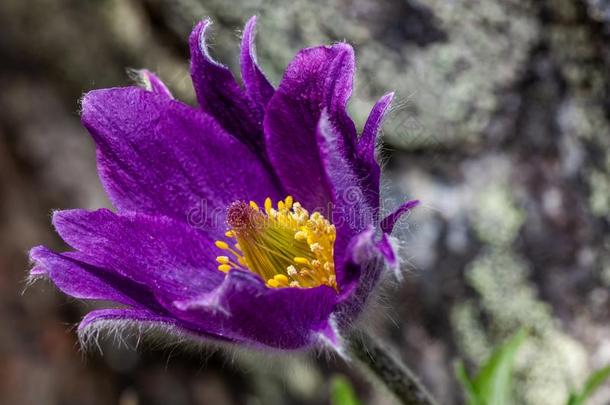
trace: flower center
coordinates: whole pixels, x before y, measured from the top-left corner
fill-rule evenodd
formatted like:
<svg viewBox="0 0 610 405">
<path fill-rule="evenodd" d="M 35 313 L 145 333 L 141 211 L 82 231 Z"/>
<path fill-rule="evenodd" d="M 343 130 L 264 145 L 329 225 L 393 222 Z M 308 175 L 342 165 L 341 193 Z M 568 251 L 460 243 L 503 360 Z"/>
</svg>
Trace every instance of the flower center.
<svg viewBox="0 0 610 405">
<path fill-rule="evenodd" d="M 220 240 L 215 242 L 216 246 L 227 254 L 216 257 L 218 269 L 225 273 L 234 268 L 249 270 L 261 276 L 270 288 L 292 287 L 309 288 L 321 285 L 327 285 L 337 289 L 333 256 L 333 247 L 336 235 L 335 227 L 317 211 L 311 214 L 295 201 L 289 195 L 286 199 L 277 203 L 275 209 L 270 198 L 265 199 L 263 211 L 255 202 L 236 201 L 230 205 L 227 212 L 227 223 L 230 228 L 225 234 L 227 238 L 235 240 L 230 243 Z"/>
</svg>

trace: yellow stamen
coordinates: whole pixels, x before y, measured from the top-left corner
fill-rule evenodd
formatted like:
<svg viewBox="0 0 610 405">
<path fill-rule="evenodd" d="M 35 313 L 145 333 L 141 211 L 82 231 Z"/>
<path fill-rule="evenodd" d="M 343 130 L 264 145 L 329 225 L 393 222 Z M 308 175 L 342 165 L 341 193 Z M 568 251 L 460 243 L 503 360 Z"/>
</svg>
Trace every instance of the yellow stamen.
<svg viewBox="0 0 610 405">
<path fill-rule="evenodd" d="M 272 202 L 270 198 L 268 197 L 267 197 L 264 202 L 265 213 L 269 214 L 272 208 Z"/>
<path fill-rule="evenodd" d="M 309 260 L 303 257 L 294 257 L 294 262 L 300 264 L 309 264 Z"/>
<path fill-rule="evenodd" d="M 214 245 L 220 249 L 225 250 L 229 249 L 229 247 L 227 243 L 223 241 L 216 241 Z"/>
<path fill-rule="evenodd" d="M 334 253 L 335 227 L 317 211 L 311 214 L 289 196 L 277 203 L 276 210 L 270 197 L 264 200 L 263 211 L 256 202 L 234 202 L 227 211 L 227 222 L 230 228 L 224 235 L 235 240 L 234 249 L 225 241 L 215 241 L 217 248 L 230 252 L 234 257 L 219 255 L 216 260 L 220 263 L 219 270 L 225 272 L 233 268 L 252 271 L 266 280 L 266 285 L 271 288 L 312 288 L 323 284 L 337 289 L 336 280 L 334 273 Z"/>
<path fill-rule="evenodd" d="M 217 262 L 221 264 L 227 264 L 229 263 L 229 259 L 228 256 L 217 256 L 216 259 Z"/>
<path fill-rule="evenodd" d="M 226 273 L 227 272 L 231 269 L 231 266 L 227 264 L 222 264 L 218 266 L 218 270 L 219 270 Z"/>
</svg>

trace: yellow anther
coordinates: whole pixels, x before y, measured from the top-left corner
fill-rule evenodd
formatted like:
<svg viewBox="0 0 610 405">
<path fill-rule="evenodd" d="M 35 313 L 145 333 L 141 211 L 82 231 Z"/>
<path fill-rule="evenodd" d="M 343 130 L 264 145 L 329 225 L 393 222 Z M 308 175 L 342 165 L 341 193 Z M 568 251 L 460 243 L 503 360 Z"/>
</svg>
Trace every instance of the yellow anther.
<svg viewBox="0 0 610 405">
<path fill-rule="evenodd" d="M 290 210 L 292 208 L 293 204 L 293 197 L 289 195 L 289 196 L 286 197 L 285 200 L 286 209 Z"/>
<path fill-rule="evenodd" d="M 294 262 L 300 264 L 309 264 L 309 260 L 303 257 L 294 257 Z"/>
<path fill-rule="evenodd" d="M 280 211 L 284 211 L 285 210 L 285 206 L 283 201 L 279 201 L 277 205 L 278 206 L 278 210 Z"/>
<path fill-rule="evenodd" d="M 272 200 L 268 197 L 267 197 L 264 202 L 264 207 L 267 214 L 269 214 L 271 210 L 273 205 L 272 204 Z"/>
<path fill-rule="evenodd" d="M 215 246 L 219 248 L 220 249 L 225 250 L 229 249 L 229 247 L 227 243 L 223 241 L 215 241 Z"/>
<path fill-rule="evenodd" d="M 229 258 L 226 256 L 218 256 L 217 258 L 216 256 L 216 261 L 221 264 L 228 264 L 229 262 Z"/>
<path fill-rule="evenodd" d="M 274 279 L 271 279 L 267 281 L 267 285 L 270 287 L 276 288 L 279 287 L 279 283 L 278 281 Z"/>
<path fill-rule="evenodd" d="M 250 201 L 249 204 L 250 207 L 257 211 L 259 211 L 259 207 L 256 202 L 252 201 Z"/>
<path fill-rule="evenodd" d="M 294 236 L 296 240 L 303 241 L 307 239 L 307 233 L 304 231 L 297 231 Z"/>
<path fill-rule="evenodd" d="M 285 275 L 281 274 L 278 274 L 274 276 L 274 279 L 280 283 L 281 284 L 288 284 L 288 279 Z"/>
<path fill-rule="evenodd" d="M 218 270 L 219 270 L 225 273 L 229 271 L 231 268 L 231 266 L 227 264 L 222 264 L 218 266 Z"/>
</svg>

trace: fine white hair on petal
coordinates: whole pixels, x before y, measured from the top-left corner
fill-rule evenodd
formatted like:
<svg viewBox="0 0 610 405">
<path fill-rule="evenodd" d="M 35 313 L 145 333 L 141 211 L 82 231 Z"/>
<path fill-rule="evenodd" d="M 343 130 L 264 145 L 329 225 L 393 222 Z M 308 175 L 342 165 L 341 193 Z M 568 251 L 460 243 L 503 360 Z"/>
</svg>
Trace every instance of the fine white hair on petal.
<svg viewBox="0 0 610 405">
<path fill-rule="evenodd" d="M 78 329 L 78 337 L 81 348 L 85 351 L 96 349 L 102 352 L 100 343 L 102 338 L 111 338 L 114 345 L 120 345 L 130 348 L 137 349 L 142 341 L 159 348 L 174 348 L 178 347 L 182 350 L 188 351 L 192 350 L 199 351 L 206 349 L 221 350 L 234 356 L 239 356 L 250 353 L 263 353 L 267 356 L 280 357 L 293 353 L 305 352 L 312 347 L 305 347 L 301 350 L 285 350 L 257 345 L 253 342 L 249 344 L 245 342 L 238 344 L 216 340 L 212 338 L 205 337 L 173 325 L 169 323 L 128 319 L 105 319 L 91 322 L 84 327 Z M 135 348 L 129 345 L 135 340 Z"/>
<path fill-rule="evenodd" d="M 321 331 L 316 334 L 316 339 L 321 343 L 313 346 L 320 349 L 320 353 L 327 352 L 329 351 L 338 354 L 342 358 L 346 359 L 348 356 L 346 350 L 344 339 L 341 333 L 334 315 L 330 315 L 328 322 L 328 328 L 330 328 L 330 331 L 334 336 L 335 341 L 328 336 L 327 332 Z M 330 350 L 323 350 L 325 349 L 332 349 Z"/>
<path fill-rule="evenodd" d="M 46 274 L 34 274 L 30 273 L 26 278 L 24 281 L 24 287 L 21 293 L 23 295 L 25 294 L 26 290 L 30 287 L 35 283 L 42 280 L 48 280 L 48 278 Z"/>
<path fill-rule="evenodd" d="M 213 342 L 182 330 L 170 324 L 158 322 L 133 320 L 127 319 L 107 319 L 101 320 L 93 321 L 86 326 L 78 329 L 78 337 L 80 345 L 85 352 L 96 348 L 102 354 L 100 342 L 101 337 L 112 339 L 114 345 L 131 348 L 129 342 L 136 341 L 134 349 L 138 347 L 141 341 L 145 338 L 148 343 L 165 347 L 177 346 L 197 348 L 207 344 L 218 345 Z"/>
</svg>

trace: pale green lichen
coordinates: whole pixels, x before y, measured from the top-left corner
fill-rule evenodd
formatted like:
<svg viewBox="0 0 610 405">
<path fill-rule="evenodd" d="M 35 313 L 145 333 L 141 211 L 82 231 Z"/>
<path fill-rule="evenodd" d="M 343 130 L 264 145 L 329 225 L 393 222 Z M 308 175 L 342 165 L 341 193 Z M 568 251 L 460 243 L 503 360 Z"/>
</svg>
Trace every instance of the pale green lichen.
<svg viewBox="0 0 610 405">
<path fill-rule="evenodd" d="M 522 212 L 514 207 L 509 191 L 508 185 L 499 183 L 493 183 L 485 189 L 480 192 L 477 197 L 477 205 L 473 207 L 473 224 L 480 239 L 495 246 L 502 246 L 509 245 L 515 238 L 525 218 Z"/>
<path fill-rule="evenodd" d="M 593 214 L 601 217 L 605 216 L 610 219 L 610 176 L 608 172 L 604 172 L 597 170 L 592 170 L 588 177 L 590 189 L 589 203 Z"/>
<path fill-rule="evenodd" d="M 471 362 L 478 365 L 483 363 L 490 355 L 492 351 L 492 345 L 487 336 L 485 331 L 482 329 L 476 304 L 473 300 L 468 300 L 455 306 L 451 312 L 451 320 L 455 335 L 459 338 L 460 346 L 460 350 L 465 358 Z"/>
</svg>

